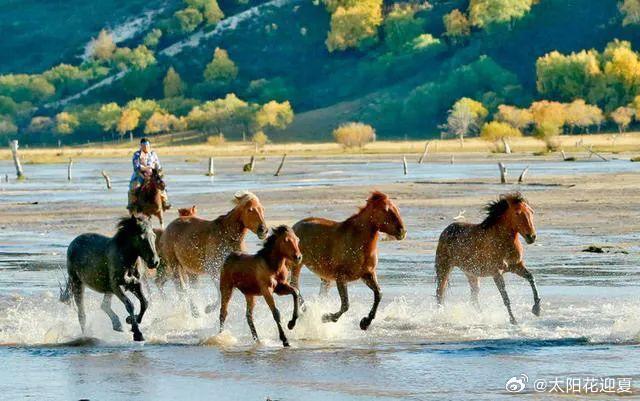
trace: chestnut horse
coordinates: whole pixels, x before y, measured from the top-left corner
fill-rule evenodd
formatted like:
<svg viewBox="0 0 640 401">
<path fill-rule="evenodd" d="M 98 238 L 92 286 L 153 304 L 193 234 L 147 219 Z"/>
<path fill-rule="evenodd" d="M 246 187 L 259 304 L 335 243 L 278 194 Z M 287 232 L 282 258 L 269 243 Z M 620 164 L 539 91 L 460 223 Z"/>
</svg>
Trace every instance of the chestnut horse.
<svg viewBox="0 0 640 401">
<path fill-rule="evenodd" d="M 534 301 L 532 312 L 535 316 L 540 316 L 540 300 L 533 276 L 523 262 L 523 248 L 518 235 L 522 235 L 528 244 L 532 244 L 536 239 L 536 231 L 533 221 L 533 210 L 520 193 L 502 194 L 497 201 L 490 202 L 486 207 L 487 217 L 479 224 L 456 222 L 449 225 L 440 236 L 436 252 L 435 265 L 437 280 L 437 302 L 442 305 L 449 274 L 454 267 L 458 267 L 466 274 L 471 290 L 472 301 L 477 307 L 479 290 L 478 277 L 492 276 L 502 297 L 512 324 L 517 324 L 512 312 L 503 277 L 503 272 L 515 273 L 528 281 L 532 289 Z"/>
<path fill-rule="evenodd" d="M 135 190 L 135 200 L 131 212 L 133 214 L 140 213 L 146 216 L 156 216 L 160 223 L 161 227 L 164 227 L 162 193 L 166 188 L 163 178 L 162 171 L 154 168 L 150 176 L 145 178 L 144 183 Z"/>
<path fill-rule="evenodd" d="M 398 209 L 385 193 L 375 191 L 370 195 L 365 206 L 356 214 L 341 222 L 320 218 L 307 218 L 296 223 L 292 228 L 300 239 L 300 245 L 304 258 L 304 264 L 322 279 L 322 290 L 327 291 L 331 281 L 336 282 L 341 301 L 341 306 L 339 312 L 323 315 L 323 322 L 335 322 L 349 309 L 347 283 L 360 279 L 374 292 L 374 302 L 369 314 L 360 320 L 360 328 L 365 331 L 374 319 L 381 299 L 381 294 L 376 274 L 378 255 L 377 244 L 380 231 L 402 240 L 406 235 L 406 230 Z M 292 266 L 292 285 L 297 288 L 302 264 L 298 262 Z"/>
<path fill-rule="evenodd" d="M 210 274 L 215 282 L 218 278 L 220 269 L 227 256 L 232 252 L 240 252 L 244 250 L 244 239 L 248 230 L 254 232 L 260 239 L 264 239 L 268 233 L 268 229 L 264 219 L 264 209 L 256 195 L 247 191 L 240 191 L 234 195 L 234 206 L 231 211 L 211 221 L 202 219 L 198 217 L 180 217 L 171 222 L 161 235 L 159 242 L 159 252 L 161 259 L 161 263 L 155 283 L 161 288 L 169 278 L 173 278 L 179 291 L 185 295 L 186 279 L 196 279 L 199 275 Z M 189 299 L 191 310 L 194 317 L 199 315 L 194 303 Z M 215 302 L 206 308 L 207 313 L 213 311 L 217 306 Z M 216 283 L 215 288 L 219 289 Z"/>
<path fill-rule="evenodd" d="M 286 264 L 287 260 L 298 263 L 303 259 L 299 246 L 299 240 L 292 229 L 284 225 L 275 228 L 264 244 L 263 248 L 253 255 L 243 253 L 233 252 L 228 256 L 221 269 L 220 286 L 221 295 L 220 320 L 220 332 L 222 332 L 227 315 L 228 306 L 233 290 L 237 287 L 246 297 L 246 318 L 254 340 L 258 342 L 258 337 L 253 320 L 253 312 L 256 296 L 263 296 L 271 311 L 278 328 L 280 339 L 285 347 L 289 346 L 280 321 L 280 313 L 274 302 L 273 293 L 280 295 L 292 295 L 294 304 L 292 317 L 288 324 L 289 331 L 294 328 L 298 315 L 298 299 L 299 295 L 297 289 L 289 285 L 287 278 L 289 273 Z"/>
</svg>

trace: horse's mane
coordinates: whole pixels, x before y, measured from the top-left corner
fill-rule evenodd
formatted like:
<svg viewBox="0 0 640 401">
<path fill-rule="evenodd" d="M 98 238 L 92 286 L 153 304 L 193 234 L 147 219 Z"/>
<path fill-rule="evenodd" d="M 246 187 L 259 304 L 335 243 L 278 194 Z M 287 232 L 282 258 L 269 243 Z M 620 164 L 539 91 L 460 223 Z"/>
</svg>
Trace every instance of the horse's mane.
<svg viewBox="0 0 640 401">
<path fill-rule="evenodd" d="M 127 238 L 133 235 L 139 234 L 142 228 L 141 226 L 147 223 L 136 217 L 132 216 L 130 217 L 125 217 L 120 219 L 116 226 L 117 230 L 115 237 L 120 238 Z"/>
<path fill-rule="evenodd" d="M 292 229 L 285 225 L 282 225 L 272 229 L 272 232 L 266 240 L 264 241 L 262 249 L 258 250 L 258 255 L 263 256 L 269 255 L 275 246 L 277 239 L 291 230 Z"/>
<path fill-rule="evenodd" d="M 495 224 L 504 214 L 508 210 L 510 202 L 519 203 L 527 203 L 527 201 L 524 197 L 520 192 L 514 192 L 512 193 L 504 194 L 500 195 L 499 199 L 494 201 L 489 202 L 485 207 L 486 213 L 487 211 L 487 216 L 481 224 L 481 226 L 486 228 L 491 226 Z"/>
<path fill-rule="evenodd" d="M 234 205 L 238 206 L 243 204 L 252 200 L 258 200 L 257 196 L 251 192 L 246 190 L 242 190 L 236 192 L 232 201 Z"/>
</svg>

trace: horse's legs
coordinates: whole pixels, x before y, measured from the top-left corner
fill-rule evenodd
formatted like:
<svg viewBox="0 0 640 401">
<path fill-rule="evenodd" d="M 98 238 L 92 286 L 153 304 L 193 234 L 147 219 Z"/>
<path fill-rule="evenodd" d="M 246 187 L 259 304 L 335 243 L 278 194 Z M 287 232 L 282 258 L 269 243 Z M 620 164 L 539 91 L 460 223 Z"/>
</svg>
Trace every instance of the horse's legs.
<svg viewBox="0 0 640 401">
<path fill-rule="evenodd" d="M 138 299 L 140 303 L 140 311 L 138 315 L 136 315 L 136 319 L 138 323 L 141 323 L 144 313 L 145 313 L 148 306 L 148 302 L 142 291 L 141 285 L 138 283 L 133 289 L 133 293 Z M 128 316 L 126 322 L 129 324 L 131 324 L 130 318 Z"/>
<path fill-rule="evenodd" d="M 437 284 L 436 296 L 438 305 L 443 305 L 444 301 L 445 292 L 447 287 L 449 275 L 453 267 L 450 263 L 438 254 L 436 254 L 436 260 L 435 265 Z"/>
<path fill-rule="evenodd" d="M 470 291 L 471 299 L 473 306 L 477 309 L 479 309 L 479 303 L 478 299 L 479 291 L 479 282 L 478 277 L 469 273 L 465 273 L 466 276 L 470 286 Z"/>
<path fill-rule="evenodd" d="M 298 290 L 298 297 L 300 306 L 303 312 L 306 308 L 304 304 L 304 300 L 300 292 L 299 282 L 299 278 L 301 271 L 302 267 L 302 263 L 297 263 L 293 262 L 289 267 L 291 271 L 291 276 L 290 285 Z"/>
<path fill-rule="evenodd" d="M 182 299 L 188 302 L 192 315 L 195 319 L 199 317 L 199 312 L 193 300 L 189 294 L 188 294 L 186 282 L 185 283 L 184 273 L 180 271 L 176 271 L 176 279 L 177 289 Z"/>
<path fill-rule="evenodd" d="M 164 225 L 163 212 L 160 210 L 156 215 L 159 220 L 160 226 L 163 230 L 164 229 Z"/>
<path fill-rule="evenodd" d="M 253 320 L 253 311 L 255 304 L 255 297 L 252 295 L 245 295 L 246 301 L 246 316 L 247 322 L 251 332 L 254 341 L 259 341 L 257 333 Z"/>
<path fill-rule="evenodd" d="M 534 278 L 530 271 L 527 269 L 522 261 L 520 261 L 514 266 L 512 266 L 512 272 L 526 279 L 529 283 L 532 289 L 533 296 L 534 300 L 534 304 L 532 308 L 532 313 L 537 316 L 540 316 L 540 300 Z"/>
<path fill-rule="evenodd" d="M 341 316 L 343 314 L 349 309 L 349 304 L 347 287 L 347 283 L 341 280 L 337 280 L 336 283 L 339 294 L 341 301 L 341 306 L 339 311 L 335 313 L 331 314 L 331 313 L 323 315 L 322 320 L 324 322 L 336 322 Z"/>
<path fill-rule="evenodd" d="M 221 282 L 220 288 L 221 294 L 221 298 L 220 313 L 219 317 L 220 321 L 220 325 L 219 332 L 222 332 L 224 328 L 224 323 L 226 319 L 228 311 L 228 305 L 230 301 L 233 291 L 233 287 Z"/>
<path fill-rule="evenodd" d="M 73 294 L 75 303 L 76 303 L 79 323 L 81 327 L 82 334 L 84 335 L 86 327 L 86 318 L 83 301 L 84 289 L 84 284 L 79 280 L 74 280 L 72 287 Z"/>
<path fill-rule="evenodd" d="M 137 320 L 135 317 L 134 309 L 134 305 L 127 296 L 123 292 L 119 285 L 115 285 L 112 287 L 112 291 L 124 305 L 129 315 L 129 319 L 131 323 L 134 341 L 144 341 L 144 338 L 141 332 L 140 332 Z"/>
<path fill-rule="evenodd" d="M 493 277 L 496 285 L 502 297 L 505 306 L 506 306 L 510 319 L 511 324 L 517 324 L 517 322 L 513 315 L 511 308 L 510 301 L 507 293 L 505 287 L 505 283 L 502 274 L 498 273 Z"/>
<path fill-rule="evenodd" d="M 329 294 L 328 293 L 331 286 L 331 281 L 327 280 L 321 278 L 321 284 L 319 294 L 320 297 L 325 297 Z"/>
<path fill-rule="evenodd" d="M 360 322 L 360 328 L 363 330 L 367 330 L 367 329 L 375 317 L 376 315 L 377 309 L 381 299 L 381 294 L 380 290 L 375 273 L 366 274 L 362 279 L 367 286 L 373 291 L 374 295 L 374 301 L 371 309 L 367 317 L 362 318 Z"/>
<path fill-rule="evenodd" d="M 103 298 L 101 305 L 101 309 L 107 314 L 110 319 L 112 323 L 113 330 L 121 332 L 122 330 L 122 326 L 119 318 L 111 308 L 111 304 L 112 294 L 106 293 Z"/>
<path fill-rule="evenodd" d="M 219 277 L 213 277 L 214 289 L 217 293 L 217 297 L 213 300 L 211 304 L 207 305 L 205 309 L 205 313 L 209 314 L 219 307 L 219 304 L 221 299 L 220 284 L 219 286 L 220 281 Z"/>
<path fill-rule="evenodd" d="M 291 330 L 295 327 L 296 322 L 298 318 L 298 309 L 299 299 L 298 290 L 294 287 L 286 283 L 279 283 L 274 290 L 276 294 L 281 295 L 285 295 L 289 294 L 292 295 L 294 304 L 292 317 L 288 324 L 288 329 Z"/>
<path fill-rule="evenodd" d="M 281 325 L 280 313 L 278 309 L 275 304 L 273 296 L 271 292 L 268 288 L 260 289 L 265 300 L 272 312 L 274 320 L 275 320 L 278 328 L 280 340 L 282 341 L 284 347 L 289 347 L 289 344 L 283 329 Z"/>
</svg>

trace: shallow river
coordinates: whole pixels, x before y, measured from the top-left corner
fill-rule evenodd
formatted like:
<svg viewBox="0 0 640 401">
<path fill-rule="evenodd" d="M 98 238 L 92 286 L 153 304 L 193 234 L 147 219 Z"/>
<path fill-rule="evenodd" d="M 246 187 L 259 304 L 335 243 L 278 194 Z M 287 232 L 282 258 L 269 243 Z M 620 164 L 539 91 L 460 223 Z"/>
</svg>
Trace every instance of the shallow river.
<svg viewBox="0 0 640 401">
<path fill-rule="evenodd" d="M 507 286 L 519 325 L 511 326 L 498 293 L 490 279 L 481 280 L 482 309 L 478 311 L 469 305 L 467 280 L 458 272 L 454 273 L 446 307 L 437 308 L 434 297 L 433 252 L 421 252 L 394 241 L 380 242 L 379 276 L 384 298 L 375 321 L 366 333 L 358 329 L 358 322 L 367 312 L 373 297 L 362 283 L 350 285 L 351 309 L 335 324 L 321 324 L 320 315 L 339 308 L 335 288 L 327 299 L 318 298 L 318 281 L 307 271 L 303 271 L 302 288 L 309 305 L 294 331 L 286 331 L 293 347 L 282 350 L 271 315 L 262 300 L 255 309 L 256 325 L 263 342 L 253 345 L 244 318 L 244 301 L 237 293 L 232 301 L 227 332 L 217 336 L 217 317 L 210 315 L 192 318 L 171 287 L 164 299 L 152 286 L 151 305 L 142 326 L 147 342 L 135 345 L 128 333 L 114 333 L 99 306 L 101 298 L 95 294 L 87 295 L 88 338 L 81 337 L 74 308 L 57 302 L 66 246 L 74 235 L 49 228 L 39 230 L 0 230 L 0 335 L 2 370 L 0 377 L 0 399 L 72 400 L 77 399 L 106 400 L 330 400 L 452 400 L 553 399 L 568 391 L 596 380 L 597 384 L 589 398 L 616 399 L 626 394 L 628 380 L 635 395 L 640 394 L 640 341 L 639 250 L 637 233 L 599 240 L 567 230 L 538 228 L 538 243 L 527 247 L 527 262 L 537 280 L 542 298 L 542 317 L 532 316 L 530 287 L 516 276 L 507 276 Z M 205 163 L 190 163 L 177 159 L 167 161 L 167 175 L 172 181 L 170 192 L 175 204 L 189 203 L 189 195 L 248 188 L 258 192 L 282 188 L 394 183 L 402 181 L 480 179 L 498 176 L 495 162 L 411 165 L 409 175 L 403 176 L 398 162 L 326 159 L 311 169 L 302 159 L 291 158 L 284 167 L 288 174 L 277 178 L 271 176 L 278 162 L 275 158 L 253 175 L 235 174 L 242 160 L 221 162 L 214 179 L 204 178 Z M 77 203 L 114 206 L 122 202 L 128 179 L 127 163 L 79 161 L 74 168 L 74 182 L 66 182 L 66 165 L 26 165 L 28 181 L 0 183 L 0 208 L 23 203 Z M 528 164 L 532 175 L 636 171 L 637 165 L 622 160 L 605 163 L 510 163 L 514 175 Z M 581 245 L 592 242 L 625 243 L 628 253 L 594 254 L 576 251 Z M 408 240 L 435 241 L 443 222 L 424 227 L 410 223 Z M 191 291 L 201 309 L 211 293 L 211 283 L 205 279 Z M 524 384 L 524 390 L 514 396 L 505 389 L 506 382 L 514 376 Z M 279 297 L 276 301 L 285 317 L 291 315 L 291 299 Z M 106 193 L 100 173 L 104 169 L 113 177 L 114 189 Z M 0 161 L 0 173 L 11 172 L 11 165 Z M 114 311 L 124 317 L 124 307 L 114 301 Z M 258 240 L 251 234 L 250 249 L 255 249 Z"/>
</svg>

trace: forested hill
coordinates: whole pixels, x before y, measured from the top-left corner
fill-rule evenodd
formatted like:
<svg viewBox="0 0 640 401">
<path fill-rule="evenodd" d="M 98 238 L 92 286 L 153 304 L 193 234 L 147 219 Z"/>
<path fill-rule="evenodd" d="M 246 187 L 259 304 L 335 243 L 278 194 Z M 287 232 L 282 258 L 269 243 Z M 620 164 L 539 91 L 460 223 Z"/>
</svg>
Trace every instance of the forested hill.
<svg viewBox="0 0 640 401">
<path fill-rule="evenodd" d="M 633 0 L 498 0 L 398 1 L 366 0 L 247 0 L 79 1 L 56 2 L 0 0 L 0 55 L 0 135 L 35 143 L 76 142 L 109 139 L 132 132 L 136 135 L 191 130 L 229 139 L 254 136 L 276 140 L 330 140 L 332 130 L 342 123 L 358 120 L 375 128 L 378 138 L 423 138 L 437 136 L 443 131 L 456 135 L 476 135 L 486 130 L 488 135 L 536 134 L 544 136 L 605 127 L 624 129 L 633 123 L 640 105 L 640 62 L 634 48 L 640 45 L 640 2 Z"/>
</svg>

